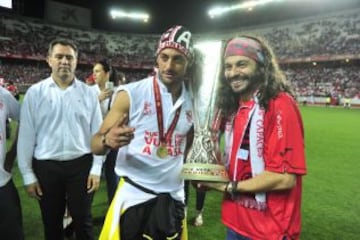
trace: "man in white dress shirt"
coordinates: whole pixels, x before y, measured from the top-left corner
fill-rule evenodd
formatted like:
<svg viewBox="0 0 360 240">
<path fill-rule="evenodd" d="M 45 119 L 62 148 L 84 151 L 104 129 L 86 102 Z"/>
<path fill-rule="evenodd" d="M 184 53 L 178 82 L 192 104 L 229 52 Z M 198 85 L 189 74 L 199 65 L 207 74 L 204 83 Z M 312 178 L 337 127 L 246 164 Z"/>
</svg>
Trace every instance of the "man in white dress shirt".
<svg viewBox="0 0 360 240">
<path fill-rule="evenodd" d="M 2 87 L 0 87 L 0 235 L 2 240 L 20 240 L 24 239 L 20 201 L 18 193 L 11 177 L 11 172 L 14 161 L 16 157 L 16 136 L 14 142 L 10 150 L 6 153 L 6 120 L 9 118 L 18 122 L 20 113 L 20 105 L 13 95 Z"/>
<path fill-rule="evenodd" d="M 102 121 L 100 106 L 96 95 L 92 89 L 75 77 L 75 71 L 77 64 L 78 51 L 77 47 L 72 41 L 65 39 L 54 39 L 49 46 L 47 61 L 52 71 L 51 76 L 30 87 L 25 95 L 21 111 L 18 146 L 18 163 L 28 195 L 39 201 L 44 227 L 45 239 L 55 240 L 64 238 L 63 225 L 63 217 L 66 203 L 73 219 L 76 239 L 94 239 L 91 212 L 91 204 L 94 192 L 99 186 L 103 156 L 96 156 L 91 154 L 90 143 L 91 137 L 99 128 Z"/>
</svg>

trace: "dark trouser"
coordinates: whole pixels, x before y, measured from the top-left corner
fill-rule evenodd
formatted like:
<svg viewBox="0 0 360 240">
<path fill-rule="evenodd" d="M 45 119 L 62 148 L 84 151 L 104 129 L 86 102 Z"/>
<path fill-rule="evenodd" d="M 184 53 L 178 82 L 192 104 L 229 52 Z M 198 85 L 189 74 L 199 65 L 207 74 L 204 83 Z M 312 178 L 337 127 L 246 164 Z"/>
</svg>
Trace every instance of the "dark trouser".
<svg viewBox="0 0 360 240">
<path fill-rule="evenodd" d="M 159 194 L 157 197 L 141 204 L 133 206 L 126 210 L 120 219 L 121 240 L 138 240 L 143 239 L 164 240 L 168 239 L 177 240 L 181 240 L 182 226 L 182 222 L 185 216 L 184 213 L 184 204 L 171 198 L 170 194 Z"/>
<path fill-rule="evenodd" d="M 242 234 L 237 233 L 229 228 L 227 228 L 227 231 L 226 240 L 251 240 L 251 239 L 241 235 Z"/>
<path fill-rule="evenodd" d="M 0 188 L 0 239 L 5 240 L 20 240 L 24 239 L 22 220 L 22 216 L 20 202 L 18 193 L 12 180 L 11 180 L 5 185 Z"/>
<path fill-rule="evenodd" d="M 108 203 L 110 204 L 115 194 L 119 180 L 119 176 L 117 176 L 114 170 L 116 161 L 117 153 L 119 151 L 115 150 L 112 150 L 107 154 L 106 159 L 104 165 L 104 169 L 106 181 L 107 191 L 108 199 Z"/>
<path fill-rule="evenodd" d="M 196 189 L 196 210 L 199 211 L 203 210 L 204 206 L 205 199 L 206 195 L 206 192 L 204 191 L 200 191 Z M 189 189 L 190 181 L 186 180 L 188 181 L 185 181 L 185 204 L 187 207 L 188 203 L 189 193 Z"/>
<path fill-rule="evenodd" d="M 90 153 L 79 158 L 67 161 L 41 160 L 34 160 L 33 163 L 34 170 L 43 192 L 43 196 L 39 202 L 41 210 L 43 223 L 44 223 L 45 239 L 50 240 L 64 239 L 63 222 L 63 217 L 66 203 L 73 219 L 76 238 L 82 240 L 94 239 L 93 234 L 93 228 L 91 212 L 91 206 L 93 194 L 87 193 L 87 181 L 92 163 L 93 158 Z"/>
</svg>

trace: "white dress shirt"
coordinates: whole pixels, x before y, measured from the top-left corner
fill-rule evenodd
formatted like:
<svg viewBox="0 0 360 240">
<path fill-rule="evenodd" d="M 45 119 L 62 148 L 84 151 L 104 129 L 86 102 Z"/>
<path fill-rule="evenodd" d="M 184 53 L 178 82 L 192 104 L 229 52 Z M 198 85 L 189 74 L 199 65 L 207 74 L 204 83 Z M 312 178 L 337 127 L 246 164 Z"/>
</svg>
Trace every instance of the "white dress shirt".
<svg viewBox="0 0 360 240">
<path fill-rule="evenodd" d="M 20 123 L 18 145 L 18 160 L 19 168 L 24 180 L 25 185 L 36 182 L 37 180 L 32 168 L 32 160 L 34 156 L 38 160 L 52 160 L 65 161 L 74 159 L 91 152 L 90 146 L 92 135 L 98 131 L 102 122 L 102 116 L 97 96 L 91 88 L 84 83 L 76 79 L 73 83 L 65 89 L 59 88 L 53 79 L 49 77 L 32 86 L 27 91 L 21 109 Z M 103 156 L 98 156 L 94 155 L 94 161 L 90 173 L 96 175 L 100 176 L 103 160 Z"/>
</svg>

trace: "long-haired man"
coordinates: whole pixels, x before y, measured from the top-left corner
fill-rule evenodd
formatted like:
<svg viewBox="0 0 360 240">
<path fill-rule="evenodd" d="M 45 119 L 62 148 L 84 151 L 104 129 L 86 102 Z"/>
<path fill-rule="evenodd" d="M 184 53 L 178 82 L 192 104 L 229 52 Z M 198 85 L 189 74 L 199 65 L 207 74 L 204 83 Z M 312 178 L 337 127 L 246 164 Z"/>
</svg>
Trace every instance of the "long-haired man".
<svg viewBox="0 0 360 240">
<path fill-rule="evenodd" d="M 204 185 L 226 193 L 222 205 L 222 221 L 227 228 L 227 240 L 242 240 L 253 239 L 272 240 L 299 239 L 301 228 L 301 205 L 302 177 L 306 172 L 306 167 L 304 149 L 304 137 L 302 120 L 291 88 L 279 68 L 272 50 L 265 41 L 255 37 L 247 36 L 241 36 L 229 40 L 226 45 L 223 59 L 224 75 L 219 92 L 219 106 L 222 110 L 224 118 L 225 158 L 230 180 L 228 183 L 202 183 Z"/>
</svg>

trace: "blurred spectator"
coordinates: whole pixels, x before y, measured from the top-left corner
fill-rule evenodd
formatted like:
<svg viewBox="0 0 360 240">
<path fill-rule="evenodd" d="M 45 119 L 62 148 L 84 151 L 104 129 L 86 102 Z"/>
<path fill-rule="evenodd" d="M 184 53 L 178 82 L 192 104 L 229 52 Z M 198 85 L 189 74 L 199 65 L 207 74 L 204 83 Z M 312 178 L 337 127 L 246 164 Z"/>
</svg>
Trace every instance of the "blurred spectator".
<svg viewBox="0 0 360 240">
<path fill-rule="evenodd" d="M 93 67 L 93 74 L 96 84 L 93 88 L 94 88 L 97 94 L 100 104 L 103 117 L 104 118 L 110 110 L 111 104 L 115 96 L 115 88 L 119 85 L 120 79 L 119 81 L 117 71 L 112 67 L 110 59 L 103 59 L 96 62 Z M 114 171 L 117 154 L 117 149 L 115 150 L 111 149 L 111 150 L 107 152 L 105 161 L 103 165 L 103 171 L 105 175 L 106 181 L 108 200 L 109 206 L 113 198 L 119 181 L 119 177 Z"/>
<path fill-rule="evenodd" d="M 86 84 L 90 86 L 94 85 L 95 83 L 94 75 L 92 74 L 90 74 L 86 79 Z"/>
<path fill-rule="evenodd" d="M 12 81 L 8 81 L 7 89 L 15 98 L 15 99 L 19 100 L 19 93 L 17 88 Z"/>
</svg>

